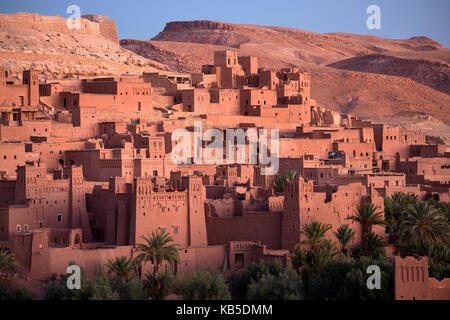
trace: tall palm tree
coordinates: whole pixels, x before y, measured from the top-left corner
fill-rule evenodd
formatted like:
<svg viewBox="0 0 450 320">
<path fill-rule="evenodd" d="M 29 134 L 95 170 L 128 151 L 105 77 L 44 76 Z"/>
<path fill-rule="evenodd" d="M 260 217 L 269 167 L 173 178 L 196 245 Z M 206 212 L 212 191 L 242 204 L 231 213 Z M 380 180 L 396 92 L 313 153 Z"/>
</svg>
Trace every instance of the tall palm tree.
<svg viewBox="0 0 450 320">
<path fill-rule="evenodd" d="M 361 224 L 362 228 L 362 236 L 363 246 L 367 248 L 367 239 L 368 235 L 372 232 L 372 226 L 377 225 L 385 225 L 385 222 L 383 218 L 383 211 L 376 212 L 380 208 L 376 206 L 369 202 L 359 205 L 355 211 L 353 216 L 348 217 L 347 219 L 355 221 Z"/>
<path fill-rule="evenodd" d="M 135 272 L 136 268 L 135 262 L 133 258 L 128 258 L 124 256 L 120 256 L 122 257 L 115 257 L 115 259 L 110 259 L 107 261 L 106 268 L 118 278 L 128 280 L 131 274 Z"/>
<path fill-rule="evenodd" d="M 348 224 L 345 224 L 340 226 L 337 230 L 338 231 L 334 233 L 339 242 L 341 246 L 342 252 L 344 254 L 348 257 L 349 252 L 348 249 L 349 244 L 351 243 L 355 236 L 356 232 L 350 228 Z"/>
<path fill-rule="evenodd" d="M 148 237 L 143 236 L 144 243 L 138 244 L 136 251 L 139 253 L 136 259 L 141 262 L 151 262 L 153 266 L 153 277 L 156 278 L 160 267 L 165 260 L 170 264 L 180 261 L 178 251 L 175 244 L 170 244 L 174 239 L 168 234 L 164 228 L 159 231 L 153 231 L 152 234 L 147 236 Z"/>
<path fill-rule="evenodd" d="M 311 223 L 303 225 L 302 228 L 301 233 L 305 235 L 308 239 L 301 242 L 302 243 L 311 245 L 312 249 L 314 250 L 318 249 L 320 244 L 324 237 L 326 232 L 331 229 L 331 225 L 329 224 L 324 224 L 320 222 L 316 221 L 311 222 Z"/>
<path fill-rule="evenodd" d="M 448 222 L 442 213 L 439 208 L 431 206 L 426 202 L 419 202 L 414 205 L 408 207 L 406 216 L 403 221 L 400 227 L 401 231 L 400 241 L 402 245 L 420 250 L 423 250 L 429 243 L 439 243 L 448 241 L 449 233 L 449 227 Z"/>
<path fill-rule="evenodd" d="M 14 271 L 18 264 L 15 260 L 15 256 L 9 250 L 5 249 L 0 249 L 0 279 L 6 278 L 11 275 Z"/>
</svg>

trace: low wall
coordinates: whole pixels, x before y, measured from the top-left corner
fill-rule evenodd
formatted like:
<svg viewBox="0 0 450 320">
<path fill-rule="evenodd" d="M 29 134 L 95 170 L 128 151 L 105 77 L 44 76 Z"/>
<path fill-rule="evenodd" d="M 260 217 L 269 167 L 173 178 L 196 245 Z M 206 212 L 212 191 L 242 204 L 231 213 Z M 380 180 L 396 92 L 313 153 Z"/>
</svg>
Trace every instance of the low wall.
<svg viewBox="0 0 450 320">
<path fill-rule="evenodd" d="M 281 245 L 282 213 L 278 212 L 273 212 L 269 213 L 245 213 L 240 217 L 207 217 L 207 225 L 208 245 L 224 245 L 231 241 L 259 241 L 270 249 L 280 249 Z"/>
</svg>

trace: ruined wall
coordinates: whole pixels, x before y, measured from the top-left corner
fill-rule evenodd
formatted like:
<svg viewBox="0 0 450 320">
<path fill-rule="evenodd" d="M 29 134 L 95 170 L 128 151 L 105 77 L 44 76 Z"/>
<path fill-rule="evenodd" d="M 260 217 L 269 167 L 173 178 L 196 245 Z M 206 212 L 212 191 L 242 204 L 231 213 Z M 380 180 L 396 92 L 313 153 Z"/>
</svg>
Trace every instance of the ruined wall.
<svg viewBox="0 0 450 320">
<path fill-rule="evenodd" d="M 223 218 L 207 217 L 208 245 L 216 245 L 225 244 L 231 241 L 259 241 L 263 244 L 272 249 L 277 249 L 281 248 L 281 213 L 245 213 L 240 217 L 229 217 Z"/>
<path fill-rule="evenodd" d="M 429 277 L 428 266 L 428 257 L 422 257 L 417 259 L 411 256 L 403 258 L 397 256 L 394 258 L 395 276 L 395 300 L 450 300 L 450 278 L 446 278 L 441 281 Z"/>
<path fill-rule="evenodd" d="M 112 41 L 118 44 L 118 36 L 114 21 L 105 16 L 95 15 L 83 15 L 80 21 L 81 23 L 81 28 L 71 30 L 68 28 L 66 23 L 67 19 L 59 16 L 43 16 L 36 14 L 19 12 L 14 14 L 0 14 L 0 28 L 13 27 L 32 29 L 42 31 L 57 32 L 69 34 L 83 34 L 99 36 Z"/>
<path fill-rule="evenodd" d="M 119 42 L 119 40 L 115 23 L 115 21 L 105 16 L 99 15 L 94 15 L 88 14 L 90 15 L 83 15 L 82 18 L 86 19 L 92 22 L 100 24 L 99 25 L 100 30 L 100 35 L 104 37 L 105 38 L 117 43 Z"/>
</svg>

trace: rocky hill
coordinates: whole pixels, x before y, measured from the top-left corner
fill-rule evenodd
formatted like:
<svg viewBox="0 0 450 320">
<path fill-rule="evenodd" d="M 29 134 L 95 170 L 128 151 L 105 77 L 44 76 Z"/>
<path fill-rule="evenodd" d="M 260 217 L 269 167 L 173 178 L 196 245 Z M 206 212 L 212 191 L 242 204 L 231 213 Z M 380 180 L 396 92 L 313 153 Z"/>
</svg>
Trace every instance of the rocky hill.
<svg viewBox="0 0 450 320">
<path fill-rule="evenodd" d="M 370 54 L 347 59 L 327 65 L 334 68 L 355 71 L 359 71 L 371 73 L 399 76 L 407 77 L 417 82 L 450 95 L 450 68 L 449 64 L 439 61 L 435 61 L 424 59 L 407 59 L 381 54 Z"/>
<path fill-rule="evenodd" d="M 80 28 L 69 29 L 67 26 L 67 19 L 59 16 L 44 16 L 36 14 L 19 12 L 15 14 L 0 14 L 0 28 L 9 28 L 7 27 L 30 29 L 42 31 L 47 31 L 71 34 L 83 34 L 103 37 L 114 42 L 118 43 L 118 36 L 114 20 L 112 20 L 105 16 L 97 15 L 83 15 L 80 21 Z"/>
<path fill-rule="evenodd" d="M 144 71 L 167 70 L 165 66 L 160 63 L 144 58 L 120 46 L 114 21 L 103 16 L 93 15 L 86 15 L 81 19 L 81 28 L 72 30 L 68 28 L 66 23 L 67 19 L 56 16 L 52 17 L 26 13 L 19 13 L 15 14 L 0 14 L 0 66 L 10 71 L 12 75 L 19 75 L 24 68 L 32 68 L 42 71 L 46 78 L 72 77 L 80 75 L 85 76 L 115 74 L 136 74 Z"/>
</svg>

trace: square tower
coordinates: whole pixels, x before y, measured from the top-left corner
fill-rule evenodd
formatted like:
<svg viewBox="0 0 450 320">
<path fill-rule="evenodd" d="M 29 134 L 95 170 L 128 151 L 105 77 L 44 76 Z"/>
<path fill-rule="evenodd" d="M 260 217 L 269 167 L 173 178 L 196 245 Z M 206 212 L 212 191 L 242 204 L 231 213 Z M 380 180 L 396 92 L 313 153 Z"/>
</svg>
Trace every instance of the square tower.
<svg viewBox="0 0 450 320">
<path fill-rule="evenodd" d="M 35 70 L 25 70 L 23 73 L 23 84 L 28 86 L 28 105 L 31 106 L 38 106 L 39 104 L 39 71 Z"/>
</svg>

